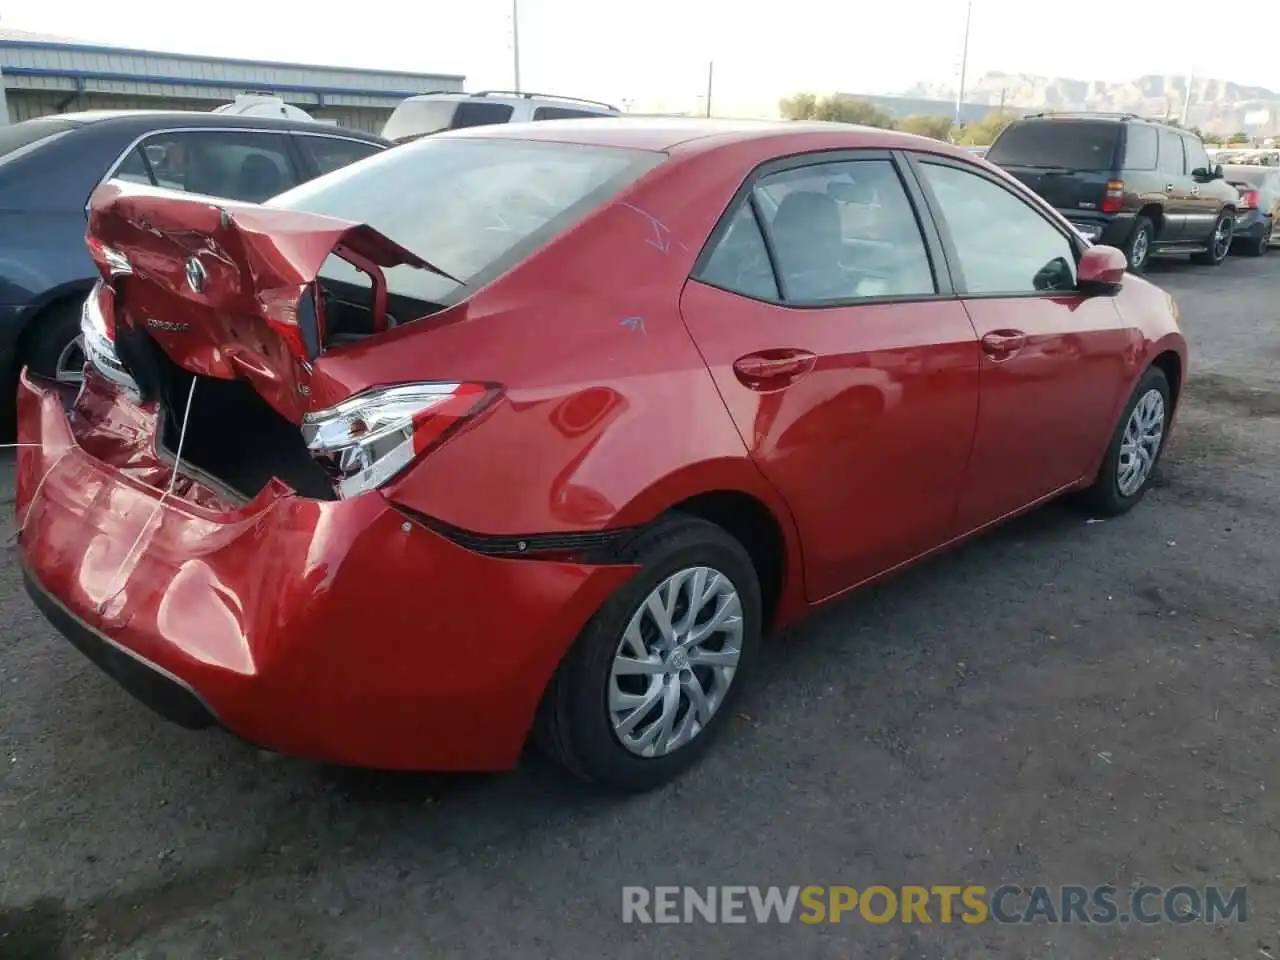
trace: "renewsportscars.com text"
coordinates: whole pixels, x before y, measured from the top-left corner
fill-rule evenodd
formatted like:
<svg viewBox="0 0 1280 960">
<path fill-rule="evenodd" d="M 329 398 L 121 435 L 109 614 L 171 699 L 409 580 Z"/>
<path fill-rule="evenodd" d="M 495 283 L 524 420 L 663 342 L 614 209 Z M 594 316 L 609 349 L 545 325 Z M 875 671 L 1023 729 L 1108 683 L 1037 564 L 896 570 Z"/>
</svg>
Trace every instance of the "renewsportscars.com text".
<svg viewBox="0 0 1280 960">
<path fill-rule="evenodd" d="M 1247 889 L 1240 888 L 1141 885 L 1123 893 L 1113 884 L 1090 886 L 1067 885 L 1061 887 L 1004 885 L 990 889 L 981 885 L 871 886 L 860 889 L 849 886 L 688 886 L 624 887 L 622 891 L 622 918 L 625 923 L 664 924 L 695 923 L 756 924 L 786 923 L 825 924 L 845 922 L 951 924 L 1125 924 L 1245 922 L 1248 918 Z"/>
</svg>

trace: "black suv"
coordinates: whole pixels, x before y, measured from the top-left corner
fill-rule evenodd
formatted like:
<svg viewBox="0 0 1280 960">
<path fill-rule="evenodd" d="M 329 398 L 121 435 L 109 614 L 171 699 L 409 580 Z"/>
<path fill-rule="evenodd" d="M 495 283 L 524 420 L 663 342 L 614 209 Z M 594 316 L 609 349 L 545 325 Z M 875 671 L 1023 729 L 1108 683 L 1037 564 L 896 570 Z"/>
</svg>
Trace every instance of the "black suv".
<svg viewBox="0 0 1280 960">
<path fill-rule="evenodd" d="M 1127 254 L 1132 272 L 1142 272 L 1152 254 L 1191 254 L 1194 262 L 1216 265 L 1226 258 L 1231 245 L 1234 221 L 1240 200 L 1237 191 L 1224 181 L 1221 167 L 1214 167 L 1200 139 L 1189 131 L 1129 114 L 1064 113 L 1031 115 L 1012 122 L 996 139 L 985 157 L 1040 194 L 1092 241 L 1118 247 Z"/>
</svg>

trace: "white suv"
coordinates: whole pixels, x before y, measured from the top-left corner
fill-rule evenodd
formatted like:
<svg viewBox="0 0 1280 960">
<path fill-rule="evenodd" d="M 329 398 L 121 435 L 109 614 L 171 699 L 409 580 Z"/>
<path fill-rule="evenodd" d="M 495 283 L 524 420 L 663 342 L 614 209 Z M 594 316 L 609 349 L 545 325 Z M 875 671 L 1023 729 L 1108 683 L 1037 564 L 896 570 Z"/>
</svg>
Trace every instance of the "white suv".
<svg viewBox="0 0 1280 960">
<path fill-rule="evenodd" d="M 385 139 L 401 142 L 445 130 L 474 126 L 530 121 L 619 115 L 621 111 L 609 104 L 569 97 L 507 91 L 482 91 L 474 93 L 448 92 L 429 92 L 407 99 L 397 106 L 381 132 Z"/>
</svg>

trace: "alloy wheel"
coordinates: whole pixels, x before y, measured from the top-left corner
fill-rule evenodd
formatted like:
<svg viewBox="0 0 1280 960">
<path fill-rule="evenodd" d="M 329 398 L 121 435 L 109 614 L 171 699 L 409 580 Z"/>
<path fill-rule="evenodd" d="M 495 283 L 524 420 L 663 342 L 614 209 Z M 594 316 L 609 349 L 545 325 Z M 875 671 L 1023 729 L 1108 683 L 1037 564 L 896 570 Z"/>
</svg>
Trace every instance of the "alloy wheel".
<svg viewBox="0 0 1280 960">
<path fill-rule="evenodd" d="M 1140 229 L 1133 240 L 1129 261 L 1131 270 L 1140 270 L 1148 258 L 1150 251 L 1150 238 L 1146 229 Z"/>
<path fill-rule="evenodd" d="M 733 682 L 742 649 L 744 627 L 742 603 L 736 587 L 725 574 L 707 566 L 682 569 L 663 580 L 646 598 L 631 617 L 616 650 L 608 682 L 607 705 L 615 736 L 627 751 L 644 758 L 664 756 L 690 743 L 707 728 Z"/>
<path fill-rule="evenodd" d="M 1119 459 L 1116 480 L 1118 491 L 1124 497 L 1131 497 L 1140 490 L 1152 471 L 1163 440 L 1165 421 L 1165 402 L 1160 390 L 1150 389 L 1142 395 L 1134 407 L 1125 426 L 1118 455 Z"/>
<path fill-rule="evenodd" d="M 1213 244 L 1213 254 L 1216 259 L 1224 259 L 1228 254 L 1232 240 L 1233 222 L 1230 218 L 1223 218 L 1220 222 L 1215 233 Z"/>
</svg>

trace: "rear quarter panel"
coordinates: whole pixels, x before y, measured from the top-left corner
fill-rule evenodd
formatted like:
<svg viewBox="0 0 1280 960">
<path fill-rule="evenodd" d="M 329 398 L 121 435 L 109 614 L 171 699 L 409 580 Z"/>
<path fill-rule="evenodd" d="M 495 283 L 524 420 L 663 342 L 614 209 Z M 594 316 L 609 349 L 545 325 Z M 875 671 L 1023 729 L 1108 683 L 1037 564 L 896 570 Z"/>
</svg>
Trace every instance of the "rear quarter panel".
<svg viewBox="0 0 1280 960">
<path fill-rule="evenodd" d="M 505 397 L 469 428 L 452 437 L 387 490 L 392 499 L 423 514 L 475 533 L 505 534 L 589 531 L 642 523 L 688 496 L 723 488 L 748 493 L 766 502 L 793 541 L 785 506 L 753 465 L 679 313 L 679 294 L 706 237 L 752 164 L 749 156 L 700 155 L 671 158 L 628 191 L 468 301 L 444 314 L 403 327 L 373 342 L 333 351 L 316 363 L 316 406 L 370 384 L 416 379 L 462 379 L 503 383 Z"/>
</svg>

